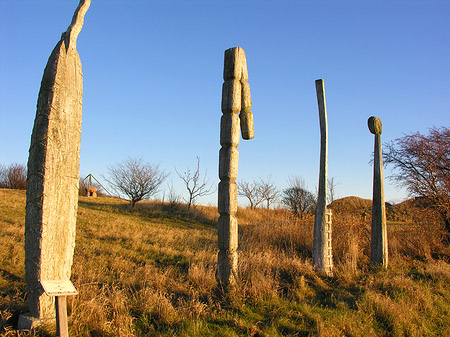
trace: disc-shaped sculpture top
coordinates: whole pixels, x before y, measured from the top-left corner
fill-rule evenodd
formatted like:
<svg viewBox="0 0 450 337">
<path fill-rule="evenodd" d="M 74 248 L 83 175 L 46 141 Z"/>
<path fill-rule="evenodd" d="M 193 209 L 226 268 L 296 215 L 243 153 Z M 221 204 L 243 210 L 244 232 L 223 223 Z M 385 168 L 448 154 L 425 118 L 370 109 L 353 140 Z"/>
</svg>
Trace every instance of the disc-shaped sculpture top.
<svg viewBox="0 0 450 337">
<path fill-rule="evenodd" d="M 372 116 L 368 119 L 368 125 L 369 129 L 372 134 L 376 134 L 381 135 L 382 131 L 382 123 L 380 119 L 376 117 Z"/>
</svg>

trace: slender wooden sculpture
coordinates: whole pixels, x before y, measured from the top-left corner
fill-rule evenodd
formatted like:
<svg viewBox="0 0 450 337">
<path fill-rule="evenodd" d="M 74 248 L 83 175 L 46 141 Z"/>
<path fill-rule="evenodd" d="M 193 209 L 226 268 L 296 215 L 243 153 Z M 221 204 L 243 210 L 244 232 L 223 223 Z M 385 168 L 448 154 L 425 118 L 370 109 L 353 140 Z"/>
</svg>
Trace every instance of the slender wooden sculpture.
<svg viewBox="0 0 450 337">
<path fill-rule="evenodd" d="M 371 241 L 371 263 L 382 265 L 388 268 L 388 244 L 386 218 L 384 188 L 381 138 L 382 128 L 382 121 L 378 118 L 373 116 L 368 119 L 368 126 L 371 133 L 375 135 L 374 155 L 374 159 L 373 163 L 374 167 L 373 188 L 372 222 Z"/>
<path fill-rule="evenodd" d="M 52 52 L 45 68 L 38 98 L 36 115 L 31 140 L 28 163 L 26 216 L 25 223 L 25 273 L 30 314 L 22 316 L 19 320 L 19 326 L 23 327 L 45 319 L 54 319 L 55 315 L 54 298 L 45 295 L 40 280 L 62 280 L 70 278 L 75 242 L 75 231 L 78 200 L 79 167 L 82 103 L 82 80 L 81 63 L 76 47 L 76 41 L 84 22 L 84 16 L 90 5 L 90 0 L 81 0 L 75 12 L 71 23 Z"/>
<path fill-rule="evenodd" d="M 239 153 L 237 148 L 240 138 L 240 130 L 244 139 L 250 139 L 254 138 L 253 116 L 251 112 L 251 101 L 245 53 L 239 46 L 225 51 L 222 96 L 222 113 L 220 131 L 219 174 L 220 181 L 218 189 L 218 210 L 220 214 L 218 221 L 218 281 L 225 287 L 235 284 L 237 277 L 237 267 L 238 257 L 237 253 L 238 243 L 238 224 L 235 215 L 237 211 L 237 186 L 235 182 L 238 172 Z"/>
<path fill-rule="evenodd" d="M 315 80 L 317 98 L 319 111 L 319 116 L 321 136 L 320 164 L 319 179 L 318 200 L 315 215 L 313 243 L 313 263 L 317 269 L 323 271 L 329 275 L 333 272 L 332 250 L 331 243 L 331 210 L 327 212 L 327 167 L 328 145 L 327 118 L 325 92 L 323 79 Z"/>
</svg>

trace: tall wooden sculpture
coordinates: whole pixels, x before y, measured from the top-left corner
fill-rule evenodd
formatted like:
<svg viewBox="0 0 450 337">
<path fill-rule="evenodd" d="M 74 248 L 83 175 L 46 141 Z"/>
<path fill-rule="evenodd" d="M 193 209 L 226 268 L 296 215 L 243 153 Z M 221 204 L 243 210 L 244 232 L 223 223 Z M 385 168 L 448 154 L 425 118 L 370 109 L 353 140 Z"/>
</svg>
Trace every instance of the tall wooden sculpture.
<svg viewBox="0 0 450 337">
<path fill-rule="evenodd" d="M 381 132 L 382 134 L 382 121 L 378 118 L 373 116 L 368 119 L 368 126 L 371 133 L 374 134 L 375 139 L 374 150 L 374 159 L 373 163 L 374 167 L 373 184 L 372 226 L 371 239 L 371 263 L 381 265 L 388 268 L 388 244 L 385 203 L 384 190 L 383 164 L 382 159 Z"/>
<path fill-rule="evenodd" d="M 319 115 L 321 138 L 320 161 L 318 198 L 315 216 L 313 240 L 313 263 L 317 269 L 323 271 L 329 275 L 331 275 L 333 271 L 332 251 L 331 242 L 331 210 L 327 210 L 327 169 L 328 147 L 328 135 L 327 116 L 324 83 L 323 79 L 315 80 L 317 98 L 319 111 Z"/>
<path fill-rule="evenodd" d="M 80 145 L 82 110 L 83 81 L 80 60 L 76 47 L 76 41 L 84 22 L 84 16 L 90 5 L 90 0 L 81 0 L 76 10 L 70 25 L 54 49 L 45 68 L 38 98 L 36 115 L 32 134 L 28 160 L 27 193 L 25 228 L 25 266 L 28 303 L 30 312 L 29 321 L 55 318 L 54 298 L 45 295 L 40 280 L 66 280 L 70 279 L 75 242 L 75 235 L 78 198 Z M 24 315 L 19 323 L 26 325 L 27 319 Z"/>
<path fill-rule="evenodd" d="M 218 222 L 218 281 L 225 287 L 234 285 L 237 279 L 238 247 L 238 223 L 236 218 L 237 206 L 237 186 L 235 182 L 238 172 L 239 153 L 237 148 L 240 138 L 240 130 L 244 139 L 250 139 L 254 138 L 253 116 L 251 112 L 251 100 L 245 53 L 241 47 L 225 50 L 222 96 L 222 113 L 220 131 L 219 174 L 220 181 L 218 189 L 218 210 L 220 214 Z"/>
</svg>

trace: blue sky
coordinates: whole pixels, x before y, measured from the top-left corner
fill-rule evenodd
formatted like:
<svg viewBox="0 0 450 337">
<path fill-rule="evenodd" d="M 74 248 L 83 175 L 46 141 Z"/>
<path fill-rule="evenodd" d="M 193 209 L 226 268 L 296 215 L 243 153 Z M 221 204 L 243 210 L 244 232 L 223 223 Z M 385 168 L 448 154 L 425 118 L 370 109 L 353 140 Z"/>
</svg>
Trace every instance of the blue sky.
<svg viewBox="0 0 450 337">
<path fill-rule="evenodd" d="M 219 124 L 224 50 L 238 45 L 246 51 L 255 123 L 255 139 L 239 144 L 240 157 L 238 181 L 270 177 L 280 189 L 285 188 L 289 176 L 302 176 L 310 190 L 314 191 L 318 182 L 320 137 L 318 112 L 314 81 L 322 77 L 325 81 L 329 134 L 329 176 L 337 180 L 337 197 L 354 195 L 370 199 L 372 192 L 372 168 L 369 163 L 373 149 L 373 136 L 368 132 L 367 119 L 374 114 L 383 121 L 382 142 L 389 141 L 411 132 L 426 132 L 431 126 L 450 126 L 450 1 L 270 1 L 182 0 L 138 1 L 93 0 L 76 45 L 83 65 L 84 83 L 82 138 L 80 171 L 82 176 L 91 173 L 102 181 L 108 166 L 130 157 L 142 157 L 166 170 L 178 193 L 184 196 L 185 190 L 174 169 L 194 168 L 197 155 L 211 182 L 218 183 Z M 0 164 L 26 163 L 41 78 L 49 55 L 70 22 L 78 0 L 0 0 Z M 407 193 L 386 181 L 386 200 L 404 199 Z M 204 204 L 216 204 L 216 194 L 199 200 Z"/>
</svg>

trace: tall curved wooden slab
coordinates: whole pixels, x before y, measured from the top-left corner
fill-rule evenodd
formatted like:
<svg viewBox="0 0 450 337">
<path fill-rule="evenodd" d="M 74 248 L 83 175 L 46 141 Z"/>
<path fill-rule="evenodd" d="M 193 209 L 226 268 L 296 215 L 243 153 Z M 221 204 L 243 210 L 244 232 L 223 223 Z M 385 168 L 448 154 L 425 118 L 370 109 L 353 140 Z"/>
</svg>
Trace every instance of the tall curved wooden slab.
<svg viewBox="0 0 450 337">
<path fill-rule="evenodd" d="M 324 79 L 315 80 L 317 98 L 319 111 L 319 116 L 321 140 L 320 159 L 318 198 L 315 216 L 313 240 L 313 262 L 316 268 L 330 275 L 332 274 L 333 270 L 331 239 L 331 211 L 327 211 L 327 183 L 328 143 L 328 130 L 326 104 L 324 84 Z"/>
<path fill-rule="evenodd" d="M 31 140 L 28 163 L 26 217 L 25 222 L 25 262 L 28 302 L 31 316 L 39 320 L 55 317 L 53 299 L 45 295 L 39 281 L 44 280 L 61 280 L 70 278 L 75 244 L 75 236 L 78 195 L 80 143 L 82 112 L 83 81 L 80 58 L 76 49 L 76 41 L 83 24 L 84 16 L 90 5 L 90 0 L 81 0 L 68 29 L 62 36 L 50 56 L 43 74 L 37 105 L 37 110 Z"/>
</svg>

